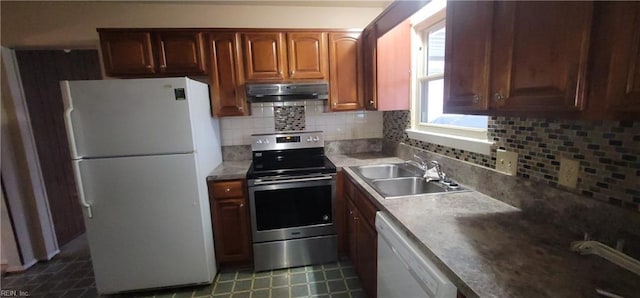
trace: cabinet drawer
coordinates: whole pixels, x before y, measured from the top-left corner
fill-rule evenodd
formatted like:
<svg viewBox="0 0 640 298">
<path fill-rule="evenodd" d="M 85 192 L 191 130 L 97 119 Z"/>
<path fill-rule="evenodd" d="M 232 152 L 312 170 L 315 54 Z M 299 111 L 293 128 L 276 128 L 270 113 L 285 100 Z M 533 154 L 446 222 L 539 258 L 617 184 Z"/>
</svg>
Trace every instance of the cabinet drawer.
<svg viewBox="0 0 640 298">
<path fill-rule="evenodd" d="M 233 181 L 227 181 L 215 182 L 213 186 L 213 195 L 214 199 L 218 199 L 236 197 L 242 197 L 244 194 L 243 189 L 243 185 L 242 180 L 235 180 Z"/>
</svg>

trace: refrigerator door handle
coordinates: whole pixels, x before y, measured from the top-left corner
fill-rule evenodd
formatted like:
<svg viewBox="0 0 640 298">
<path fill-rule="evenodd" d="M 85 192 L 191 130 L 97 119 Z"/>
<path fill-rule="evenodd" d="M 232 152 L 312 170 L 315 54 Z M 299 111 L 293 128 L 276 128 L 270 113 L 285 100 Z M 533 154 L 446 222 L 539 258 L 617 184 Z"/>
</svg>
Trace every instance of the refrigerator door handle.
<svg viewBox="0 0 640 298">
<path fill-rule="evenodd" d="M 77 190 L 80 203 L 82 207 L 86 208 L 87 212 L 87 217 L 89 218 L 93 218 L 91 206 L 86 200 L 83 185 L 83 183 L 80 171 L 80 166 L 81 160 L 74 160 L 72 162 L 74 174 L 76 181 Z"/>
<path fill-rule="evenodd" d="M 64 107 L 64 119 L 67 136 L 72 157 L 72 159 L 77 159 L 82 157 L 78 156 L 72 120 L 71 115 L 73 111 L 73 106 L 69 84 L 69 81 L 61 81 L 60 86 L 61 84 L 62 95 Z"/>
</svg>

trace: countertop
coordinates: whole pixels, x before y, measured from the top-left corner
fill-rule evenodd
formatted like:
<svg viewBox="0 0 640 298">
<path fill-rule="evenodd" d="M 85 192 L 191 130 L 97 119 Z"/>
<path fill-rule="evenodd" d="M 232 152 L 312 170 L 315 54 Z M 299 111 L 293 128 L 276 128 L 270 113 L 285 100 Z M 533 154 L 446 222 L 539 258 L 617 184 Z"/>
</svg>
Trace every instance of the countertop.
<svg viewBox="0 0 640 298">
<path fill-rule="evenodd" d="M 251 160 L 242 160 L 240 161 L 223 161 L 206 179 L 210 181 L 215 180 L 223 180 L 242 179 L 246 178 L 246 174 L 251 164 Z"/>
</svg>

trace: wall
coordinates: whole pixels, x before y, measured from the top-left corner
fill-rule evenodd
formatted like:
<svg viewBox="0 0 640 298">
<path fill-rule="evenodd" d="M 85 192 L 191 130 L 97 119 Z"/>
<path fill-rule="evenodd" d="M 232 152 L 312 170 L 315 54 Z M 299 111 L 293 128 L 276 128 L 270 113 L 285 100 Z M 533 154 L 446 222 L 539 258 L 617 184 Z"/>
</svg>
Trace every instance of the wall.
<svg viewBox="0 0 640 298">
<path fill-rule="evenodd" d="M 518 176 L 527 180 L 544 182 L 550 186 L 577 194 L 584 198 L 592 198 L 640 213 L 640 121 L 602 121 L 556 120 L 510 117 L 489 117 L 488 138 L 496 143 L 490 156 L 483 155 L 409 139 L 404 131 L 410 124 L 409 111 L 395 111 L 384 113 L 384 139 L 404 143 L 409 145 L 486 167 L 495 168 L 496 155 L 494 150 L 501 148 L 518 153 Z M 568 189 L 557 184 L 557 178 L 561 157 L 580 161 L 580 168 L 577 189 Z"/>
<path fill-rule="evenodd" d="M 229 117 L 221 118 L 222 146 L 251 145 L 251 134 L 264 133 L 273 133 L 278 131 L 297 130 L 319 130 L 325 132 L 325 139 L 329 141 L 358 139 L 381 138 L 383 125 L 382 112 L 372 111 L 338 112 L 334 113 L 326 112 L 326 101 L 294 101 L 282 103 L 256 103 L 251 105 L 252 115 L 247 117 Z"/>
<path fill-rule="evenodd" d="M 213 1 L 124 1 L 120 2 L 76 1 L 63 2 L 53 1 L 0 1 L 1 34 L 0 45 L 11 47 L 96 47 L 98 43 L 97 27 L 205 27 L 268 28 L 363 28 L 381 12 L 386 1 L 332 1 L 325 5 L 335 5 L 339 7 L 324 6 L 321 1 L 299 1 L 290 3 L 308 6 L 286 6 L 281 4 L 288 2 L 279 1 L 279 5 L 268 5 L 272 2 L 244 1 L 221 1 L 217 4 Z M 235 3 L 248 3 L 254 5 L 228 5 Z M 355 4 L 361 7 L 348 7 Z M 315 2 L 318 6 L 311 6 Z"/>
</svg>

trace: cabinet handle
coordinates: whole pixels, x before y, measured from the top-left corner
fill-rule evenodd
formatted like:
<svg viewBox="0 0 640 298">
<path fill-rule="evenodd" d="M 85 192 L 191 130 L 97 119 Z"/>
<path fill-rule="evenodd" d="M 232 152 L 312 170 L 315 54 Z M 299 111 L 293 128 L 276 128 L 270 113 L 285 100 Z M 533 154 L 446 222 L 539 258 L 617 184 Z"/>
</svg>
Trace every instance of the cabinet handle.
<svg viewBox="0 0 640 298">
<path fill-rule="evenodd" d="M 375 101 L 371 100 L 368 102 L 372 105 L 375 103 L 373 102 Z"/>
<path fill-rule="evenodd" d="M 238 206 L 242 208 L 243 206 L 244 208 L 244 204 L 242 203 Z"/>
<path fill-rule="evenodd" d="M 336 101 L 335 103 L 334 101 L 333 106 L 336 107 L 337 105 Z"/>
<path fill-rule="evenodd" d="M 231 189 L 230 188 L 226 188 L 225 191 L 226 192 L 230 192 Z"/>
<path fill-rule="evenodd" d="M 295 70 L 291 70 L 293 71 L 290 71 L 290 76 L 291 76 L 295 75 L 296 71 Z"/>
<path fill-rule="evenodd" d="M 165 65 L 161 65 L 160 67 L 164 69 L 164 68 L 168 67 Z"/>
<path fill-rule="evenodd" d="M 497 102 L 501 101 L 505 98 L 500 92 L 496 92 L 494 95 L 494 100 Z"/>
<path fill-rule="evenodd" d="M 474 104 L 476 104 L 480 102 L 481 98 L 481 96 L 477 94 L 475 94 L 474 93 L 473 98 L 472 100 Z"/>
</svg>

